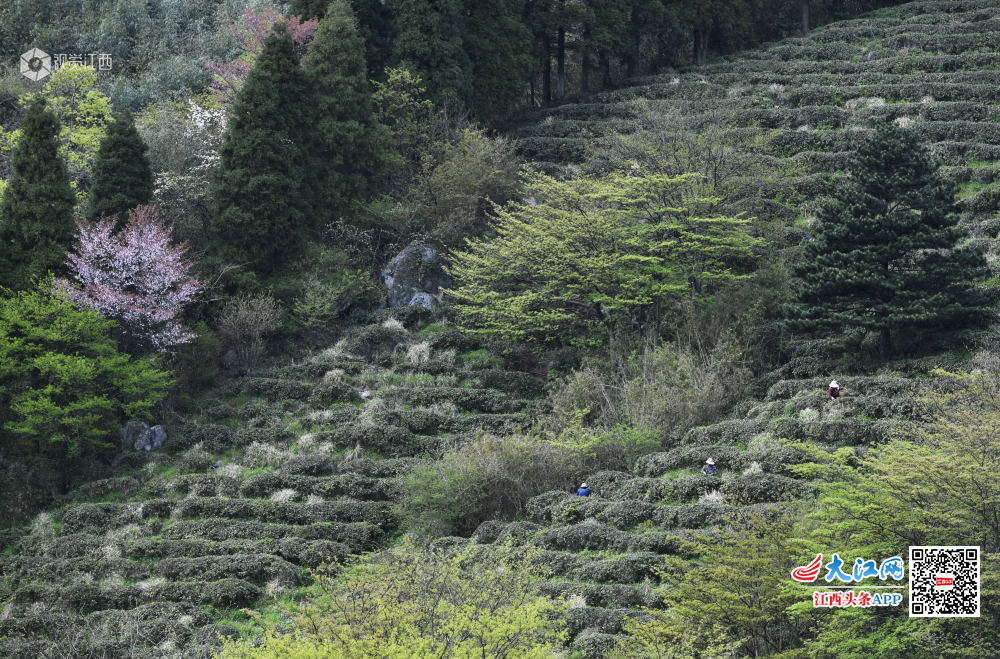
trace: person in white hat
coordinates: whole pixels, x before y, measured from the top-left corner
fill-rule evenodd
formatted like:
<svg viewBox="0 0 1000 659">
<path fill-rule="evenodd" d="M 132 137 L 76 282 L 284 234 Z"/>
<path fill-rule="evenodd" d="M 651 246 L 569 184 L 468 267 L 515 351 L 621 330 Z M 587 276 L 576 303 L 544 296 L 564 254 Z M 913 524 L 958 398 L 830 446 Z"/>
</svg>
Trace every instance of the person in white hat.
<svg viewBox="0 0 1000 659">
<path fill-rule="evenodd" d="M 705 465 L 703 467 L 701 473 L 707 476 L 712 476 L 717 475 L 718 472 L 713 459 L 712 458 L 708 458 Z"/>
<path fill-rule="evenodd" d="M 577 496 L 585 497 L 590 496 L 591 493 L 586 482 L 584 482 L 580 487 L 577 492 Z"/>
<path fill-rule="evenodd" d="M 829 385 L 828 392 L 828 399 L 835 399 L 839 398 L 840 392 L 843 388 L 842 386 L 838 384 L 836 380 L 832 380 Z"/>
</svg>

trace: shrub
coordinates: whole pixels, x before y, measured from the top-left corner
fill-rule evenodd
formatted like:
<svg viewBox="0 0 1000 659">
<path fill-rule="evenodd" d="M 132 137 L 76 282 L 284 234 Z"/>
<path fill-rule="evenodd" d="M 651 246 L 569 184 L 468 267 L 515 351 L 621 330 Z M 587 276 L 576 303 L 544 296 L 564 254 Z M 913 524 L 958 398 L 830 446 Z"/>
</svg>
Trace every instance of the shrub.
<svg viewBox="0 0 1000 659">
<path fill-rule="evenodd" d="M 803 482 L 787 477 L 771 474 L 764 474 L 745 474 L 740 477 L 723 483 L 720 489 L 728 503 L 739 505 L 745 505 L 768 502 L 788 501 L 802 497 L 812 492 L 812 488 Z"/>
<path fill-rule="evenodd" d="M 242 385 L 239 389 L 241 393 L 252 396 L 261 396 L 269 400 L 306 399 L 311 393 L 311 385 L 292 380 L 272 378 L 249 377 L 242 380 Z"/>
<path fill-rule="evenodd" d="M 193 329 L 193 338 L 179 349 L 174 364 L 174 369 L 179 383 L 184 389 L 192 391 L 199 391 L 212 386 L 218 374 L 218 363 L 222 355 L 222 343 L 208 325 L 203 321 L 199 321 Z"/>
<path fill-rule="evenodd" d="M 263 584 L 276 579 L 295 584 L 298 580 L 298 572 L 292 565 L 279 557 L 268 555 L 253 555 L 237 554 L 223 557 L 212 556 L 195 558 L 168 558 L 159 562 L 156 567 L 157 574 L 168 579 L 177 580 L 195 577 L 213 581 L 229 578 L 235 578 L 258 584 Z"/>
<path fill-rule="evenodd" d="M 557 487 L 569 488 L 565 457 L 562 451 L 539 439 L 518 434 L 502 439 L 491 435 L 481 434 L 467 442 L 461 448 L 448 452 L 441 461 L 417 466 L 406 478 L 407 494 L 403 507 L 413 529 L 433 535 L 470 535 L 484 520 L 492 518 L 511 519 L 525 509 L 529 498 L 538 493 Z"/>
<path fill-rule="evenodd" d="M 474 552 L 475 545 L 467 549 L 420 552 L 407 548 L 384 552 L 355 561 L 347 571 L 320 570 L 315 576 L 319 595 L 286 608 L 298 634 L 278 635 L 273 628 L 259 646 L 249 643 L 227 644 L 222 659 L 267 659 L 289 656 L 353 657 L 390 652 L 391 656 L 473 656 L 496 659 L 508 656 L 539 659 L 550 655 L 560 637 L 555 628 L 556 607 L 535 592 L 533 577 L 538 570 L 522 552 L 504 547 Z"/>
<path fill-rule="evenodd" d="M 154 405 L 163 398 L 169 383 L 167 374 L 151 366 L 148 361 L 133 361 L 126 355 L 119 354 L 108 334 L 114 324 L 92 311 L 79 310 L 73 304 L 53 296 L 51 279 L 39 283 L 37 287 L 0 300 L 0 418 L 5 420 L 0 432 L 4 444 L 12 451 L 27 458 L 51 462 L 61 470 L 63 491 L 69 489 L 73 469 L 79 460 L 87 458 L 109 458 L 117 444 L 122 421 L 126 418 L 149 418 Z"/>
<path fill-rule="evenodd" d="M 227 346 L 235 352 L 237 365 L 243 369 L 255 367 L 265 352 L 267 335 L 278 329 L 281 315 L 279 303 L 269 296 L 245 296 L 235 298 L 226 305 L 219 318 L 218 329 Z"/>
<path fill-rule="evenodd" d="M 328 407 L 338 402 L 352 402 L 358 400 L 359 396 L 353 387 L 343 382 L 332 380 L 325 380 L 313 387 L 308 399 L 309 405 L 313 407 Z"/>
</svg>

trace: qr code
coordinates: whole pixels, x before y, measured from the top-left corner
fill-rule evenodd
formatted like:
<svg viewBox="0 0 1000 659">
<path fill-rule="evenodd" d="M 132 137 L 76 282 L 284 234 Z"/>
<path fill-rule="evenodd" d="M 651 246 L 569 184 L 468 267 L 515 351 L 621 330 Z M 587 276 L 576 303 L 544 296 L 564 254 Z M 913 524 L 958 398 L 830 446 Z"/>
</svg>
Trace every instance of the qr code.
<svg viewBox="0 0 1000 659">
<path fill-rule="evenodd" d="M 913 617 L 980 617 L 980 548 L 976 546 L 914 546 L 909 549 L 910 584 L 909 589 L 910 608 L 909 615 Z"/>
</svg>

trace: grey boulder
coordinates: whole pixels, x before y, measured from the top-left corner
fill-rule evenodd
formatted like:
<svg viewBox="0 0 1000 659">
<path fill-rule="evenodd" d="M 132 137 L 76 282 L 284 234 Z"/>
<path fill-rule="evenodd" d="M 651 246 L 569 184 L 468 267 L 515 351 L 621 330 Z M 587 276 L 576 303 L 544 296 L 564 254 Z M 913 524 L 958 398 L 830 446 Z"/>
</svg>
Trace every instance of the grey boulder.
<svg viewBox="0 0 1000 659">
<path fill-rule="evenodd" d="M 396 255 L 381 273 L 382 280 L 388 290 L 388 307 L 422 306 L 430 309 L 436 301 L 440 304 L 442 297 L 440 289 L 451 283 L 451 277 L 444 271 L 438 251 L 422 241 L 416 240 Z"/>
<path fill-rule="evenodd" d="M 122 445 L 126 448 L 130 446 L 136 450 L 149 452 L 160 447 L 166 439 L 166 433 L 162 426 L 158 425 L 151 427 L 145 422 L 134 420 L 130 420 L 126 424 L 122 432 Z"/>
</svg>

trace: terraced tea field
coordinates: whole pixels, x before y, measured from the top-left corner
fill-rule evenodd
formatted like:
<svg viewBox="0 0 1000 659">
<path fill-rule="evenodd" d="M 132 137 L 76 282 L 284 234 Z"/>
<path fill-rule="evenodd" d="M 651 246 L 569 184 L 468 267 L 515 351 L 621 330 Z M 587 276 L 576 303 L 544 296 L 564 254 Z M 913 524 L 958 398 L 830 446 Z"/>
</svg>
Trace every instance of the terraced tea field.
<svg viewBox="0 0 1000 659">
<path fill-rule="evenodd" d="M 308 568 L 339 558 L 376 549 L 394 537 L 401 523 L 395 505 L 403 490 L 401 479 L 421 459 L 481 428 L 501 435 L 529 423 L 543 404 L 544 383 L 530 374 L 504 371 L 499 360 L 468 337 L 440 325 L 427 329 L 421 310 L 402 313 L 410 329 L 384 311 L 336 348 L 298 363 L 230 379 L 219 395 L 206 396 L 170 425 L 163 451 L 122 453 L 117 477 L 89 483 L 71 495 L 71 502 L 37 518 L 31 528 L 3 532 L 0 539 L 0 656 L 39 657 L 54 637 L 62 647 L 92 635 L 103 639 L 110 656 L 117 656 L 134 641 L 165 655 L 203 656 L 220 636 L 239 634 L 247 621 L 237 608 L 265 606 L 274 597 L 302 585 Z"/>
<path fill-rule="evenodd" d="M 697 154 L 681 153 L 701 162 L 723 184 L 730 210 L 762 221 L 808 219 L 811 202 L 833 190 L 851 148 L 867 135 L 876 121 L 890 120 L 915 130 L 945 166 L 946 176 L 958 184 L 962 207 L 976 238 L 994 239 L 997 227 L 990 221 L 1000 205 L 1000 37 L 1000 3 L 993 0 L 956 1 L 916 2 L 874 12 L 869 17 L 827 25 L 802 38 L 789 39 L 705 65 L 634 81 L 633 85 L 579 102 L 532 113 L 531 123 L 515 130 L 523 154 L 544 169 L 600 171 L 612 161 L 676 168 L 650 153 L 671 153 L 678 136 L 715 133 L 717 148 Z"/>
<path fill-rule="evenodd" d="M 480 429 L 502 435 L 528 425 L 546 410 L 546 382 L 535 374 L 506 370 L 503 358 L 420 311 L 380 311 L 336 347 L 298 362 L 233 377 L 168 422 L 165 448 L 149 454 L 123 450 L 115 477 L 89 483 L 28 527 L 0 532 L 0 656 L 38 657 L 54 639 L 65 649 L 89 636 L 104 639 L 110 657 L 134 643 L 166 656 L 204 656 L 218 638 L 250 630 L 240 607 L 266 609 L 269 599 L 303 586 L 310 566 L 391 543 L 399 534 L 403 478 L 418 464 Z M 523 155 L 545 169 L 600 171 L 616 158 L 652 163 L 648 145 L 711 131 L 726 146 L 722 171 L 729 209 L 784 226 L 792 246 L 807 235 L 814 200 L 834 190 L 849 152 L 877 120 L 889 119 L 919 132 L 960 188 L 963 219 L 973 239 L 994 243 L 1000 191 L 1000 0 L 957 0 L 904 4 L 704 66 L 638 80 L 626 88 L 539 112 L 515 132 Z M 893 423 L 920 414 L 913 398 L 919 375 L 947 362 L 943 359 L 843 367 L 835 374 L 850 395 L 834 403 L 827 402 L 825 365 L 811 358 L 794 361 L 772 376 L 762 400 L 745 402 L 732 419 L 677 435 L 670 450 L 642 457 L 632 473 L 604 471 L 590 475 L 591 498 L 553 491 L 533 498 L 525 521 L 483 523 L 471 538 L 441 538 L 441 545 L 514 542 L 538 547 L 551 576 L 542 591 L 569 600 L 572 648 L 582 657 L 602 657 L 621 631 L 624 615 L 640 606 L 658 607 L 656 567 L 665 555 L 677 554 L 689 531 L 721 525 L 737 507 L 773 508 L 809 495 L 812 487 L 788 471 L 804 455 L 783 440 L 808 441 L 825 448 L 866 447 L 882 440 Z M 720 464 L 718 478 L 698 474 L 707 456 Z"/>
<path fill-rule="evenodd" d="M 838 379 L 850 395 L 832 403 L 827 400 L 826 378 L 782 380 L 771 386 L 763 400 L 752 404 L 741 417 L 686 432 L 671 450 L 643 456 L 632 473 L 603 471 L 586 478 L 593 495 L 586 498 L 553 490 L 529 501 L 529 520 L 511 523 L 485 522 L 470 541 L 485 543 L 513 542 L 541 549 L 540 561 L 552 574 L 542 592 L 569 600 L 572 647 L 584 657 L 601 657 L 614 645 L 626 615 L 642 615 L 629 609 L 663 606 L 655 587 L 658 583 L 657 568 L 665 555 L 679 555 L 691 529 L 709 530 L 725 523 L 738 509 L 761 512 L 811 494 L 811 485 L 792 476 L 787 467 L 803 462 L 806 456 L 787 442 L 804 442 L 829 450 L 854 446 L 858 452 L 882 440 L 895 422 L 916 418 L 922 413 L 914 398 L 919 380 L 895 375 L 846 376 Z M 701 476 L 700 469 L 709 456 L 720 466 L 716 477 Z M 907 366 L 898 362 L 885 370 Z"/>
</svg>

